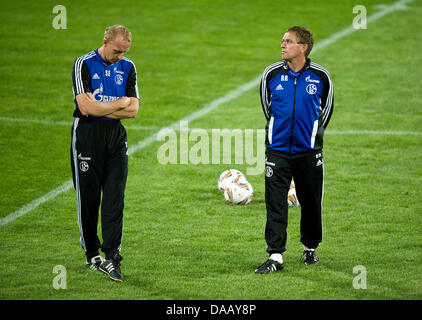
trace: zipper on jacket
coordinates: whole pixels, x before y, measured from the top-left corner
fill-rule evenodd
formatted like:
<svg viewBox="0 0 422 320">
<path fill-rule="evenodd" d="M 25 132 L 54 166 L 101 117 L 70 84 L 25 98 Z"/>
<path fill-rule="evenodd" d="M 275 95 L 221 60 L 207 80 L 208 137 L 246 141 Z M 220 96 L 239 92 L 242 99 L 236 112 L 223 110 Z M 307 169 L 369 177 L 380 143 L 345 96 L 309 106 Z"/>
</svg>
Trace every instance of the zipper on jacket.
<svg viewBox="0 0 422 320">
<path fill-rule="evenodd" d="M 292 145 L 293 141 L 293 134 L 294 122 L 295 110 L 296 96 L 296 92 L 297 78 L 295 78 L 294 83 L 294 98 L 293 102 L 292 117 L 292 122 L 290 136 L 289 150 L 289 154 L 291 154 Z"/>
</svg>

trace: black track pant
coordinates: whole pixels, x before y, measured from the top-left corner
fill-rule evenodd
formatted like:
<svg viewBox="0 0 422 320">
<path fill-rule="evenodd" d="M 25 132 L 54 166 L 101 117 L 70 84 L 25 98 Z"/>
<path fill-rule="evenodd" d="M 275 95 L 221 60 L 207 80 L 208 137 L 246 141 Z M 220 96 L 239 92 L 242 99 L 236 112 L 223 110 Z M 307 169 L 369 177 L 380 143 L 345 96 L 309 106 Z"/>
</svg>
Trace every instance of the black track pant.
<svg viewBox="0 0 422 320">
<path fill-rule="evenodd" d="M 124 195 L 128 170 L 127 139 L 126 132 L 120 121 L 94 120 L 76 118 L 72 127 L 71 162 L 74 186 L 76 191 L 78 220 L 80 235 L 80 242 L 88 259 L 98 254 L 100 248 L 105 254 L 107 260 L 120 251 L 122 237 L 123 221 Z M 98 219 L 100 204 L 101 206 L 101 226 L 103 243 L 101 244 L 97 233 Z"/>
<path fill-rule="evenodd" d="M 316 248 L 322 240 L 322 210 L 323 188 L 323 156 L 321 152 L 291 156 L 286 155 L 280 152 L 267 148 L 266 153 L 266 164 L 265 195 L 267 214 L 265 233 L 268 254 L 281 253 L 286 250 L 287 231 L 288 219 L 288 210 L 287 197 L 291 180 L 293 176 L 295 184 L 296 192 L 301 207 L 300 240 L 307 248 Z"/>
</svg>

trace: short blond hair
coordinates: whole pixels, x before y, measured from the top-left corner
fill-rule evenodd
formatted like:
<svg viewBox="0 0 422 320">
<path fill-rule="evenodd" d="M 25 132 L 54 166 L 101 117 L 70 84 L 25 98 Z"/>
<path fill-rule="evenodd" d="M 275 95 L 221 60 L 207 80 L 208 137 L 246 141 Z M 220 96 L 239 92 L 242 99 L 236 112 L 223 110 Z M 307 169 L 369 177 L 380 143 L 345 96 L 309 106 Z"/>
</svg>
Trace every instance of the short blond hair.
<svg viewBox="0 0 422 320">
<path fill-rule="evenodd" d="M 132 40 L 132 35 L 129 29 L 121 25 L 114 25 L 106 28 L 104 34 L 104 40 L 108 42 L 113 41 L 116 37 L 118 35 L 122 35 L 124 41 L 131 42 Z"/>
</svg>

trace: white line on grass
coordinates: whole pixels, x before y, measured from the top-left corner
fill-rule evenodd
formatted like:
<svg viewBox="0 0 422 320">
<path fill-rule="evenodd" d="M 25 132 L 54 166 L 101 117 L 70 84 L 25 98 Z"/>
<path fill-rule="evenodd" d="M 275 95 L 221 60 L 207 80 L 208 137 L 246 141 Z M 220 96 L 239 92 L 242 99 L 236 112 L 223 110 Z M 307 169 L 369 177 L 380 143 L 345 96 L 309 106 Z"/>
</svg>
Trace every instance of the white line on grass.
<svg viewBox="0 0 422 320">
<path fill-rule="evenodd" d="M 16 118 L 0 116 L 0 121 L 8 122 L 25 123 L 34 124 L 38 124 L 54 126 L 71 126 L 73 122 L 69 121 L 56 121 L 46 120 L 34 119 L 20 118 Z M 125 125 L 126 130 L 127 129 L 136 130 L 150 130 L 152 131 L 161 129 L 161 127 L 155 126 L 137 126 Z"/>
<path fill-rule="evenodd" d="M 10 122 L 25 123 L 41 124 L 48 125 L 55 125 L 70 126 L 72 123 L 68 121 L 52 121 L 46 120 L 32 119 L 18 118 L 14 118 L 1 116 L 0 119 L 0 121 Z"/>
<path fill-rule="evenodd" d="M 328 130 L 324 132 L 326 133 L 324 134 L 339 135 L 411 135 L 422 136 L 422 132 L 420 131 L 386 131 L 366 130 L 348 130 L 342 131 L 332 130 Z"/>
<path fill-rule="evenodd" d="M 334 130 L 325 131 L 325 134 L 342 135 L 422 135 L 422 131 L 389 131 L 367 130 L 346 130 L 342 131 Z M 73 122 L 63 121 L 54 121 L 34 119 L 19 118 L 1 117 L 0 115 L 0 121 L 10 122 L 25 123 L 30 123 L 48 125 L 52 126 L 59 125 L 71 126 Z M 125 125 L 125 129 L 140 130 L 159 130 L 164 128 L 157 126 L 135 126 Z M 225 129 L 232 130 L 243 130 L 246 128 L 201 128 L 189 127 L 188 131 L 202 130 L 206 130 L 207 132 L 211 132 L 214 130 L 221 130 Z M 172 127 L 175 131 L 179 129 L 175 122 Z M 184 120 L 188 119 L 187 116 Z"/>
<path fill-rule="evenodd" d="M 54 198 L 60 194 L 69 190 L 73 186 L 72 179 L 64 183 L 58 187 L 49 192 L 43 196 L 25 205 L 16 211 L 8 215 L 0 220 L 0 227 L 1 227 L 9 223 L 31 211 L 40 205 L 48 201 L 49 200 Z"/>
<path fill-rule="evenodd" d="M 191 121 L 199 118 L 215 109 L 221 105 L 238 97 L 243 93 L 246 92 L 260 83 L 261 75 L 246 83 L 243 84 L 221 97 L 214 100 L 197 111 L 171 124 L 168 128 L 172 129 L 176 129 L 180 126 L 180 121 L 186 120 Z M 73 185 L 72 180 L 70 180 L 65 182 L 58 187 L 49 192 L 43 196 L 25 205 L 16 211 L 8 215 L 0 220 L 0 228 L 33 210 L 42 204 L 54 198 L 58 195 L 69 190 Z M 357 30 L 350 26 L 317 43 L 313 49 L 313 53 L 318 50 L 328 46 L 333 43 Z M 412 1 L 413 0 L 401 0 L 386 7 L 382 10 L 374 14 L 367 18 L 367 24 L 373 22 L 398 9 L 397 8 Z M 148 146 L 156 140 L 157 131 L 139 142 L 128 150 L 129 155 L 139 150 Z"/>
<path fill-rule="evenodd" d="M 422 135 L 422 131 L 393 131 L 371 130 L 328 130 L 323 134 L 340 135 L 388 135 L 413 135 L 420 136 Z M 197 131 L 199 130 L 204 131 L 204 130 L 211 134 L 214 131 L 220 131 L 224 130 L 235 131 L 243 131 L 246 129 L 244 128 L 207 128 L 191 127 L 187 127 L 187 131 L 191 132 L 192 131 Z M 261 128 L 258 129 L 247 128 L 250 130 L 265 130 Z M 180 129 L 179 127 L 173 128 L 176 132 Z"/>
</svg>

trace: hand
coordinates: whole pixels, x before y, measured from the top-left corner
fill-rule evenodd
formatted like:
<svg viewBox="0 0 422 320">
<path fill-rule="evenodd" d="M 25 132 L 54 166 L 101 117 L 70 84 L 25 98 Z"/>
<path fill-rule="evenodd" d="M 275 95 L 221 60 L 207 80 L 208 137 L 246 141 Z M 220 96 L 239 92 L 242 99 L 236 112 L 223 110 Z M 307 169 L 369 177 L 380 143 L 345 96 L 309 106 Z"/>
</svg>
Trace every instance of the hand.
<svg viewBox="0 0 422 320">
<path fill-rule="evenodd" d="M 124 96 L 119 99 L 124 106 L 122 107 L 125 108 L 130 104 L 130 98 L 126 96 Z"/>
<path fill-rule="evenodd" d="M 88 92 L 89 93 L 85 93 L 84 95 L 84 98 L 89 102 L 95 102 L 96 100 L 92 94 Z"/>
</svg>

